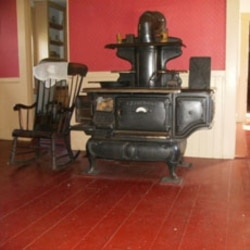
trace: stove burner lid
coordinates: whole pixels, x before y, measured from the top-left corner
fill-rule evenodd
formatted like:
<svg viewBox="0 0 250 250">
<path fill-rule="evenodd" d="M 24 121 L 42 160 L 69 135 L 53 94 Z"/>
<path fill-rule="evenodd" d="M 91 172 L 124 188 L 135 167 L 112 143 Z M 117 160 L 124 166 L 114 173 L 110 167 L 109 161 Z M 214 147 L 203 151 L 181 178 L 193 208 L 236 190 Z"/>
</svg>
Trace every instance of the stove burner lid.
<svg viewBox="0 0 250 250">
<path fill-rule="evenodd" d="M 167 35 L 166 20 L 163 14 L 157 11 L 145 11 L 140 17 L 138 27 L 138 37 L 141 43 L 142 42 L 148 43 L 153 42 L 157 42 L 162 41 L 163 38 L 167 39 Z"/>
</svg>

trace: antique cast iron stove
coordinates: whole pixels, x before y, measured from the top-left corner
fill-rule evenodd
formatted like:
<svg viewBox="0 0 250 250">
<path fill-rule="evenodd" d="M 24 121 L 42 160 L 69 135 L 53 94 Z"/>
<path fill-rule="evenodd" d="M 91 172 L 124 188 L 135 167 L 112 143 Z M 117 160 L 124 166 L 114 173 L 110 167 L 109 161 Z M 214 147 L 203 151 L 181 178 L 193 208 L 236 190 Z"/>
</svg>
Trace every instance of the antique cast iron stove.
<svg viewBox="0 0 250 250">
<path fill-rule="evenodd" d="M 159 12 L 145 11 L 140 18 L 138 28 L 138 38 L 130 34 L 123 39 L 118 36 L 117 43 L 105 45 L 107 49 L 117 49 L 117 56 L 131 63 L 131 70 L 119 72 L 119 79 L 115 82 L 100 82 L 101 88 L 87 88 L 83 90 L 84 95 L 78 96 L 76 114 L 78 123 L 77 128 L 91 136 L 87 143 L 86 150 L 90 165 L 89 174 L 95 174 L 95 162 L 97 158 L 122 161 L 165 161 L 169 170 L 169 175 L 162 178 L 162 182 L 177 182 L 181 179 L 176 175 L 176 167 L 183 164 L 183 157 L 186 146 L 187 137 L 196 130 L 204 127 L 209 128 L 212 122 L 214 112 L 213 101 L 213 92 L 208 88 L 181 88 L 181 79 L 178 72 L 167 70 L 166 65 L 168 61 L 181 55 L 183 43 L 181 39 L 173 37 L 168 37 L 165 17 Z"/>
</svg>

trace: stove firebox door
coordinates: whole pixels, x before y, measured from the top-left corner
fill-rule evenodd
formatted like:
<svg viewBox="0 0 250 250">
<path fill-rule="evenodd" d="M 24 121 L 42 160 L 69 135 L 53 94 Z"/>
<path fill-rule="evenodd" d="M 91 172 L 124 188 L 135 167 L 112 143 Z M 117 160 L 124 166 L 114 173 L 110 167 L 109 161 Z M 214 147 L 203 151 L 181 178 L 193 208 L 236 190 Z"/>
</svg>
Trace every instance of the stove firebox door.
<svg viewBox="0 0 250 250">
<path fill-rule="evenodd" d="M 170 99 L 169 95 L 166 97 L 129 97 L 117 98 L 116 105 L 116 129 L 121 130 L 128 130 L 151 131 L 165 131 L 163 132 L 169 131 L 171 122 Z"/>
</svg>

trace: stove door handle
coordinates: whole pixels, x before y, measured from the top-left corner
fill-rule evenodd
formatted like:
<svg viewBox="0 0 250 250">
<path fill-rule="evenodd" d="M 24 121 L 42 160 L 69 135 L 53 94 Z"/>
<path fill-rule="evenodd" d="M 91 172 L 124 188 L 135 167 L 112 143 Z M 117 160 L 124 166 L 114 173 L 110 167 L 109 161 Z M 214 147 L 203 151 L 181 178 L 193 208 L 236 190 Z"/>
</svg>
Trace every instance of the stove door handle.
<svg viewBox="0 0 250 250">
<path fill-rule="evenodd" d="M 137 108 L 136 108 L 135 112 L 138 113 L 148 113 L 148 109 L 144 107 L 139 107 Z"/>
</svg>

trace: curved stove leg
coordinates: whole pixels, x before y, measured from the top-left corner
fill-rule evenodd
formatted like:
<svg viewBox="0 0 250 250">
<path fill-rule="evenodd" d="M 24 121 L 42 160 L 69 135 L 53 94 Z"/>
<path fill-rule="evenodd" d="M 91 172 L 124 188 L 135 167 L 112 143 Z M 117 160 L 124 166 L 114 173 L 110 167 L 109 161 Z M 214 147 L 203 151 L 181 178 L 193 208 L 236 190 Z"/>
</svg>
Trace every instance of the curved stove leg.
<svg viewBox="0 0 250 250">
<path fill-rule="evenodd" d="M 169 146 L 171 148 L 169 152 L 168 159 L 167 157 L 166 161 L 169 171 L 169 176 L 161 178 L 161 182 L 166 183 L 180 184 L 180 183 L 182 180 L 182 178 L 178 177 L 176 173 L 176 169 L 183 161 L 183 156 L 185 149 L 186 145 L 186 141 L 175 141 L 177 142 L 173 142 L 173 144 Z"/>
<path fill-rule="evenodd" d="M 167 163 L 169 171 L 169 176 L 162 177 L 161 180 L 162 183 L 179 184 L 181 183 L 182 179 L 183 178 L 178 177 L 176 173 L 176 169 L 178 165 L 178 162 L 172 162 L 168 161 Z"/>
<path fill-rule="evenodd" d="M 88 165 L 87 169 L 82 170 L 82 174 L 93 175 L 95 175 L 99 173 L 100 172 L 96 170 L 96 157 L 92 156 L 91 155 L 87 153 L 87 156 L 86 154 L 89 163 L 89 167 Z"/>
<path fill-rule="evenodd" d="M 88 156 L 89 164 L 89 168 L 87 172 L 87 174 L 91 175 L 95 175 L 99 173 L 98 169 L 97 171 L 96 168 L 96 157 L 92 156 Z"/>
</svg>

